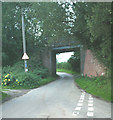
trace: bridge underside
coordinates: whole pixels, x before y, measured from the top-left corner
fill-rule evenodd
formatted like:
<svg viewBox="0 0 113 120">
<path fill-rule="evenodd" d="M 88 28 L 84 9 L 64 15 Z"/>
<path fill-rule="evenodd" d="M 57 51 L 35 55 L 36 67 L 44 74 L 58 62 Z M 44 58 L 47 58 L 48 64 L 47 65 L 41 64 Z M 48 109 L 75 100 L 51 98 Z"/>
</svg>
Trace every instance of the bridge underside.
<svg viewBox="0 0 113 120">
<path fill-rule="evenodd" d="M 69 46 L 62 47 L 50 48 L 47 50 L 43 51 L 42 56 L 42 61 L 44 66 L 48 69 L 50 74 L 52 75 L 56 75 L 56 54 L 59 53 L 68 52 L 75 51 L 75 49 L 76 47 L 80 47 L 80 53 L 81 63 L 80 68 L 81 66 L 81 75 L 83 73 L 83 69 L 84 63 L 83 65 L 84 61 L 84 60 L 83 56 L 84 58 L 83 50 L 81 48 L 83 48 L 79 45 L 75 45 L 77 46 Z"/>
<path fill-rule="evenodd" d="M 52 49 L 55 53 L 59 53 L 68 52 L 74 51 L 76 47 L 80 47 L 80 45 L 75 45 L 77 46 L 69 46 L 61 47 L 57 47 Z"/>
</svg>

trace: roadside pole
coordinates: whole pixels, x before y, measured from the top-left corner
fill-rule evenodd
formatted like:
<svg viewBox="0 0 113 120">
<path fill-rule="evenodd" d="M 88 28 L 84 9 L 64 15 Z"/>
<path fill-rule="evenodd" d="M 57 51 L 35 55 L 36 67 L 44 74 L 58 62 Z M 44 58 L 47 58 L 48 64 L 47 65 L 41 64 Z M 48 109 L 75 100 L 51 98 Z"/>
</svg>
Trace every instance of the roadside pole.
<svg viewBox="0 0 113 120">
<path fill-rule="evenodd" d="M 27 61 L 29 58 L 26 52 L 26 44 L 25 35 L 25 31 L 24 18 L 24 12 L 23 7 L 21 10 L 22 14 L 21 12 L 22 16 L 22 29 L 23 43 L 23 52 L 24 54 L 22 58 L 24 61 L 25 72 L 29 71 L 28 70 L 27 65 Z"/>
</svg>

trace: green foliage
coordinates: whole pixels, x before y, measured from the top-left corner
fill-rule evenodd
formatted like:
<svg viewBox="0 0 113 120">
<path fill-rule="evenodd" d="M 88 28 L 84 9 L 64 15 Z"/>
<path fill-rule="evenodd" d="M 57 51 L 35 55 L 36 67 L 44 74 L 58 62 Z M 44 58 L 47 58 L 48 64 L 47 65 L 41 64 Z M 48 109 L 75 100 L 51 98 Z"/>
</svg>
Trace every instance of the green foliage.
<svg viewBox="0 0 113 120">
<path fill-rule="evenodd" d="M 12 86 L 13 87 L 21 85 L 21 82 L 18 81 L 15 77 L 16 76 L 14 76 L 10 73 L 7 74 L 2 77 L 2 86 Z"/>
<path fill-rule="evenodd" d="M 68 61 L 69 65 L 70 64 L 73 71 L 80 72 L 80 48 L 76 48 L 75 53 L 74 51 L 74 55 L 72 55 Z"/>
<path fill-rule="evenodd" d="M 67 62 L 63 62 L 59 63 L 57 61 L 57 69 L 62 69 L 69 70 L 77 72 L 80 72 L 80 48 L 75 48 L 74 53 L 75 54 L 71 56 Z"/>
<path fill-rule="evenodd" d="M 110 101 L 111 101 L 111 79 L 107 77 L 103 76 L 97 77 L 91 77 L 91 78 L 86 76 L 84 77 L 82 77 L 75 79 L 75 82 L 79 85 L 77 86 L 81 86 L 79 87 L 85 90 L 85 91 L 91 94 L 99 97 L 105 100 Z"/>
<path fill-rule="evenodd" d="M 3 92 L 2 93 L 2 100 L 6 99 L 6 98 L 11 96 Z M 2 102 L 2 101 L 1 100 L 1 102 Z"/>
<path fill-rule="evenodd" d="M 49 83 L 57 79 L 59 76 L 57 76 L 57 75 L 53 77 L 51 76 L 48 77 L 40 80 L 38 84 L 40 85 L 38 86 L 41 86 Z"/>
<path fill-rule="evenodd" d="M 103 63 L 104 63 L 105 66 L 110 67 L 111 65 L 111 61 L 110 63 L 111 57 L 111 47 L 110 49 L 111 43 L 111 22 L 112 24 L 111 19 L 111 4 L 109 3 L 99 3 L 101 4 L 96 4 L 92 9 L 92 13 L 93 15 L 91 17 L 87 19 L 87 24 L 89 28 L 91 35 L 90 39 L 91 45 L 90 49 L 91 49 L 99 60 Z M 99 29 L 96 29 L 97 28 Z"/>
<path fill-rule="evenodd" d="M 3 16 L 2 21 L 3 19 L 2 24 L 2 44 L 3 48 L 2 46 L 3 56 L 2 54 L 3 58 L 3 66 L 7 65 L 8 64 L 12 64 L 17 60 L 18 56 L 18 53 L 21 57 L 22 55 L 22 47 L 21 49 L 22 44 L 21 37 L 22 39 L 21 34 L 21 30 L 20 26 L 21 22 L 21 17 L 19 16 L 20 15 L 15 13 L 16 7 L 16 3 L 3 3 L 2 6 Z M 14 26 L 17 24 L 18 28 Z"/>
<path fill-rule="evenodd" d="M 58 63 L 57 61 L 57 69 L 64 69 L 71 70 L 72 69 L 70 64 L 68 62 L 64 62 Z"/>
<path fill-rule="evenodd" d="M 76 22 L 73 24 L 75 25 L 72 30 L 74 34 L 82 45 L 83 45 L 87 48 L 91 50 L 96 58 L 101 62 L 109 69 L 111 65 L 111 47 L 110 49 L 111 43 L 111 23 L 112 25 L 111 16 L 111 3 L 78 3 L 74 5 L 74 10 L 77 17 L 76 18 Z"/>
<path fill-rule="evenodd" d="M 37 74 L 35 74 L 31 72 L 26 72 L 28 73 L 22 72 L 24 73 L 20 73 L 14 76 L 19 79 L 21 83 L 20 85 L 25 86 L 23 87 L 33 88 L 38 86 L 38 82 L 40 81 L 41 77 L 36 75 Z"/>
<path fill-rule="evenodd" d="M 27 49 L 28 55 L 32 55 L 32 53 L 38 54 L 39 59 L 40 57 L 40 52 L 44 47 L 51 46 L 58 44 L 60 45 L 61 41 L 64 45 L 67 39 L 72 39 L 72 41 L 77 41 L 84 46 L 92 51 L 96 57 L 101 62 L 109 69 L 111 65 L 111 47 L 110 49 L 111 41 L 111 31 L 110 26 L 112 25 L 111 16 L 111 3 L 101 3 L 79 2 L 71 4 L 71 3 L 66 2 L 58 4 L 58 3 L 45 2 L 33 3 L 8 3 L 4 2 L 2 6 L 3 16 L 2 21 L 3 19 L 2 23 L 3 43 L 2 41 L 3 47 L 3 55 L 2 53 L 3 61 L 3 66 L 10 65 L 12 65 L 21 59 L 22 55 L 22 44 L 21 21 L 21 8 L 24 8 L 25 22 L 25 28 L 27 44 Z M 35 62 L 35 64 L 31 63 L 29 63 L 30 71 L 36 72 L 35 71 L 36 67 L 39 75 L 40 75 L 43 68 L 42 67 L 39 71 L 40 66 L 39 63 Z M 71 66 L 75 66 L 74 65 L 72 65 L 77 63 L 73 56 L 70 60 Z M 68 63 L 66 68 L 71 69 L 70 65 Z M 45 75 L 44 71 L 44 75 L 41 76 L 41 78 Z M 67 38 L 66 40 L 61 38 Z M 72 7 L 72 10 L 68 10 L 71 9 Z M 35 52 L 38 51 L 38 53 Z M 77 68 L 79 68 L 78 65 Z"/>
<path fill-rule="evenodd" d="M 63 23 L 64 20 L 65 22 L 65 10 L 60 6 L 56 3 L 43 2 L 37 3 L 23 3 L 19 2 L 15 3 L 13 2 L 11 3 L 3 3 L 2 8 L 3 13 L 2 24 L 3 42 L 2 41 L 3 47 L 3 66 L 10 65 L 12 65 L 22 58 L 22 35 L 21 28 L 22 30 L 21 23 L 21 8 L 25 9 L 24 10 L 25 22 L 25 37 L 27 41 L 27 51 L 28 55 L 29 55 L 36 51 L 41 51 L 42 48 L 50 45 L 47 44 L 53 45 L 55 40 L 58 44 L 59 39 L 62 35 L 62 33 L 66 33 L 64 31 L 65 26 Z M 58 38 L 55 37 L 58 36 Z"/>
<path fill-rule="evenodd" d="M 24 72 L 24 68 L 23 71 L 21 68 L 17 68 L 19 69 L 17 70 L 15 68 L 16 65 L 11 67 L 9 66 L 4 68 L 3 71 L 2 84 L 3 88 L 35 88 L 47 83 L 48 83 L 56 79 L 57 78 L 49 77 L 48 78 L 47 69 L 40 69 L 36 71 L 36 68 L 34 73 L 33 71 Z M 9 71 L 10 71 L 11 71 L 13 72 L 10 73 L 8 74 L 4 74 Z M 13 71 L 11 70 L 14 70 L 14 68 L 15 70 L 16 71 Z M 21 61 L 20 64 L 21 66 Z M 19 63 L 18 64 L 19 66 Z"/>
<path fill-rule="evenodd" d="M 57 42 L 57 44 L 62 41 L 65 42 L 64 40 L 61 40 L 62 36 L 64 36 L 64 34 L 67 35 L 65 31 L 64 32 L 65 26 L 66 28 L 64 21 L 65 23 L 65 11 L 61 6 L 54 2 L 50 2 L 44 3 L 46 2 L 42 2 L 34 4 L 33 5 L 32 7 L 35 11 L 35 15 L 37 20 L 41 21 L 42 25 L 43 33 L 42 31 L 42 36 L 40 37 L 41 41 L 42 41 L 42 40 L 47 42 L 46 44 L 50 46 L 53 45 L 55 45 Z"/>
<path fill-rule="evenodd" d="M 15 74 L 9 73 L 11 74 L 5 74 L 7 75 L 3 76 L 2 81 L 2 86 L 5 88 L 10 87 L 14 88 L 19 87 L 25 87 L 32 88 L 37 87 L 38 83 L 38 82 L 41 78 L 40 77 L 35 75 L 36 74 L 31 73 L 27 72 L 29 73 L 21 72 L 20 73 L 13 75 Z"/>
<path fill-rule="evenodd" d="M 3 52 L 2 55 L 2 56 L 0 56 L 1 57 L 2 57 L 2 61 L 4 61 L 2 65 L 4 66 L 7 65 L 7 61 L 9 58 L 9 56 L 7 54 Z"/>
<path fill-rule="evenodd" d="M 43 67 L 41 62 L 36 62 L 39 61 L 40 58 L 38 58 L 36 59 L 37 56 L 33 55 L 35 56 L 31 56 L 31 58 L 28 62 L 28 67 L 29 71 L 26 73 L 24 70 L 24 63 L 23 61 L 19 62 L 18 62 L 12 66 L 10 66 L 4 67 L 2 73 L 3 71 L 2 75 L 3 73 L 2 85 L 5 87 L 11 87 L 15 88 L 19 87 L 30 88 L 34 88 L 39 86 L 39 81 L 43 80 L 41 79 L 46 79 L 48 76 L 48 70 Z"/>
</svg>

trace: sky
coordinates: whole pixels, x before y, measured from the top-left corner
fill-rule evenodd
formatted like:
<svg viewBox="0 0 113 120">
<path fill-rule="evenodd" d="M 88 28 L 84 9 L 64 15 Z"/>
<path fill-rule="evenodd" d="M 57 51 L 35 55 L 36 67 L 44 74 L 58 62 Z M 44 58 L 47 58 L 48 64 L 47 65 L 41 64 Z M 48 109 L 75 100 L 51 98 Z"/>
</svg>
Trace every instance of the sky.
<svg viewBox="0 0 113 120">
<path fill-rule="evenodd" d="M 59 63 L 62 62 L 67 62 L 68 60 L 71 56 L 72 54 L 73 56 L 73 52 L 66 52 L 64 53 L 56 54 L 56 58 Z"/>
</svg>

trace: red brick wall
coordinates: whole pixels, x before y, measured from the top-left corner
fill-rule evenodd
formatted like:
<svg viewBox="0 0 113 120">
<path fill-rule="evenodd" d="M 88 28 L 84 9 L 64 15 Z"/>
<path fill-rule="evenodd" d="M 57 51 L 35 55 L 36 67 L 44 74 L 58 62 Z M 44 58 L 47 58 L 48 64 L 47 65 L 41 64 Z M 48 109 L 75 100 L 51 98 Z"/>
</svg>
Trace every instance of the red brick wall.
<svg viewBox="0 0 113 120">
<path fill-rule="evenodd" d="M 100 75 L 98 76 L 105 74 L 104 66 L 103 66 L 99 63 L 97 59 L 94 58 L 90 50 L 86 50 L 86 51 L 85 55 L 86 54 L 85 58 L 84 71 L 84 75 L 88 74 L 86 75 L 90 77 L 91 75 L 94 76 Z"/>
</svg>

